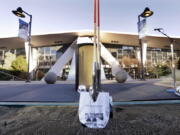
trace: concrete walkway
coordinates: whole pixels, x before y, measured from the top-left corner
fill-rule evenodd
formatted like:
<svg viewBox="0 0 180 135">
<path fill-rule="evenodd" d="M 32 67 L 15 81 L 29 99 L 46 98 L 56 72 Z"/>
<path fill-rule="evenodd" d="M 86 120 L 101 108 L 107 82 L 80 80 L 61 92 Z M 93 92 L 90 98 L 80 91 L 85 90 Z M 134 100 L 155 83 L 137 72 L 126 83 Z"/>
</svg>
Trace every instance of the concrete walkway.
<svg viewBox="0 0 180 135">
<path fill-rule="evenodd" d="M 32 101 L 37 102 L 35 101 L 42 102 L 78 102 L 79 98 L 79 93 L 75 91 L 75 87 L 74 82 L 64 82 L 60 81 L 55 84 L 45 84 L 39 81 L 31 82 L 32 83 L 27 83 L 19 81 L 8 81 L 10 82 L 1 81 L 0 84 L 0 101 L 22 101 L 27 102 Z M 108 91 L 113 98 L 113 101 L 122 101 L 143 100 L 151 100 L 172 99 L 180 99 L 180 97 L 177 96 L 172 93 L 169 93 L 165 90 L 169 87 L 171 87 L 171 80 L 150 80 L 142 81 L 132 80 L 134 81 L 129 81 L 125 83 L 120 84 L 115 82 L 116 81 L 107 81 L 103 82 L 102 87 L 103 91 Z"/>
</svg>

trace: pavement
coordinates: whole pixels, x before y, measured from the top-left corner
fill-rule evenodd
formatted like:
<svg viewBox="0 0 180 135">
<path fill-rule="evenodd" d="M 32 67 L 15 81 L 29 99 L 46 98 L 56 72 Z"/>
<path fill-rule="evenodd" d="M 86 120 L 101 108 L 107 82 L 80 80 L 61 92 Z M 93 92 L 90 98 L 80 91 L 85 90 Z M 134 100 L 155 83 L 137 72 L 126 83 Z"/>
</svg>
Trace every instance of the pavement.
<svg viewBox="0 0 180 135">
<path fill-rule="evenodd" d="M 36 104 L 38 101 L 42 103 L 53 102 L 57 103 L 70 102 L 78 102 L 79 98 L 79 93 L 75 91 L 75 87 L 74 82 L 67 81 L 65 82 L 59 81 L 55 84 L 45 84 L 39 81 L 32 81 L 31 83 L 27 83 L 20 81 L 0 81 L 0 134 L 8 135 L 21 134 L 34 134 L 38 135 L 41 134 L 45 135 L 60 134 L 70 135 L 75 134 L 82 135 L 80 134 L 95 135 L 101 134 L 108 135 L 110 134 L 115 135 L 146 135 L 154 134 L 163 135 L 180 135 L 180 114 L 179 112 L 180 108 L 179 104 L 171 104 L 167 103 L 159 104 L 130 105 L 126 106 L 118 105 L 113 106 L 113 118 L 109 119 L 107 126 L 103 129 L 91 129 L 83 127 L 79 122 L 78 111 L 78 107 L 71 104 L 72 106 L 47 105 L 29 106 L 23 105 L 19 106 L 7 105 L 1 105 L 4 103 L 13 103 L 9 101 L 21 101 L 17 103 L 27 102 Z M 113 80 L 107 81 L 103 81 L 102 88 L 105 91 L 109 91 L 113 97 L 113 101 L 123 101 L 142 100 L 159 100 L 164 102 L 164 99 L 177 99 L 178 102 L 180 98 L 173 93 L 167 91 L 167 89 L 172 87 L 172 80 L 168 79 L 159 79 L 157 80 L 152 80 L 140 81 L 136 80 L 128 81 L 125 83 L 120 84 Z M 142 101 L 145 102 L 155 102 L 153 101 Z M 180 85 L 179 81 L 176 85 Z M 170 100 L 174 102 L 175 100 Z M 17 102 L 12 102 L 16 104 Z M 33 101 L 35 102 L 28 102 Z"/>
<path fill-rule="evenodd" d="M 75 89 L 75 85 L 73 81 L 59 81 L 55 84 L 46 84 L 40 81 L 33 81 L 30 83 L 26 83 L 22 81 L 1 81 L 0 84 L 0 102 L 9 102 L 13 101 L 28 102 L 32 101 L 35 102 L 78 102 L 79 100 L 79 94 Z M 143 81 L 135 80 L 128 81 L 124 83 L 117 83 L 117 82 L 113 80 L 103 81 L 102 84 L 102 90 L 107 91 L 108 91 L 113 98 L 113 101 L 129 101 L 150 100 L 154 100 L 175 99 L 180 99 L 180 97 L 177 96 L 173 93 L 171 93 L 167 92 L 167 89 L 172 87 L 172 81 L 173 80 L 165 78 L 167 79 L 155 79 Z"/>
</svg>

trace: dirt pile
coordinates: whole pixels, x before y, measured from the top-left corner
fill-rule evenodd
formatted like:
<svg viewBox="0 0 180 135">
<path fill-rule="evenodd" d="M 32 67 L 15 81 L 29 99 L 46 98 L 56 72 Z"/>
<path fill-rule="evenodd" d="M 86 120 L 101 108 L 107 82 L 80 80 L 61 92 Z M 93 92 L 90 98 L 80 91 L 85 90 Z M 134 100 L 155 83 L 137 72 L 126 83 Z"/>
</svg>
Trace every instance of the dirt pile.
<svg viewBox="0 0 180 135">
<path fill-rule="evenodd" d="M 27 107 L 23 106 L 19 107 L 13 106 L 7 107 L 9 106 L 0 106 L 0 134 L 7 135 L 77 135 L 102 135 L 100 134 L 107 135 L 180 135 L 180 105 L 147 105 L 145 106 L 127 106 L 119 107 L 117 106 L 113 108 L 114 116 L 109 122 L 105 129 L 89 129 L 82 126 L 79 122 L 78 118 L 77 107 L 71 107 L 49 106 L 35 106 Z"/>
</svg>

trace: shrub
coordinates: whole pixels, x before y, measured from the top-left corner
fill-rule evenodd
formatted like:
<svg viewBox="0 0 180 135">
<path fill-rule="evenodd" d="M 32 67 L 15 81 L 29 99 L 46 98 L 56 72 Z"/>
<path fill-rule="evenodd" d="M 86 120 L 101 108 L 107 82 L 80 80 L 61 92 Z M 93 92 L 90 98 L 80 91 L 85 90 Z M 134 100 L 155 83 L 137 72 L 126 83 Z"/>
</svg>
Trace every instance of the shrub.
<svg viewBox="0 0 180 135">
<path fill-rule="evenodd" d="M 12 63 L 11 68 L 12 66 L 12 69 L 23 72 L 26 72 L 27 70 L 27 63 L 25 58 L 23 57 L 25 56 L 18 56 Z"/>
</svg>

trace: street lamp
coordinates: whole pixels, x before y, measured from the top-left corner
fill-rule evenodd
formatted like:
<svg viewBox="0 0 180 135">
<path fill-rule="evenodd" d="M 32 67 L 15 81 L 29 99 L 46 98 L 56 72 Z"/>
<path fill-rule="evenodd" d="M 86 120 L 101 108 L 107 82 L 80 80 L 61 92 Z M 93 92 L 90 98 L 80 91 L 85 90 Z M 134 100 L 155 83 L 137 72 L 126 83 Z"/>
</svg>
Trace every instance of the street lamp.
<svg viewBox="0 0 180 135">
<path fill-rule="evenodd" d="M 159 32 L 168 38 L 170 43 L 171 52 L 171 56 L 172 70 L 173 83 L 173 87 L 176 88 L 176 76 L 175 69 L 174 56 L 174 45 L 173 45 L 175 42 L 176 41 L 165 33 L 163 32 L 163 28 L 157 28 L 155 29 L 154 30 L 154 31 L 158 31 Z"/>
<path fill-rule="evenodd" d="M 153 11 L 152 11 L 147 7 L 146 7 L 143 12 L 143 14 L 142 12 L 139 16 L 143 17 L 144 18 L 149 17 L 153 15 Z"/>
<path fill-rule="evenodd" d="M 141 51 L 140 49 L 141 63 L 141 71 L 140 78 L 141 80 L 145 80 L 144 75 L 144 71 L 143 56 L 143 52 L 142 39 L 140 37 L 140 33 L 139 36 L 139 43 L 140 47 Z M 138 26 L 141 27 L 139 26 L 141 22 L 141 18 L 140 20 L 141 16 L 142 18 L 146 18 L 152 16 L 153 15 L 153 11 L 152 11 L 147 7 L 146 7 L 143 12 L 139 15 L 138 16 Z M 141 32 L 139 30 L 138 28 L 138 32 Z"/>
<path fill-rule="evenodd" d="M 30 67 L 30 60 L 31 46 L 31 31 L 32 19 L 32 15 L 26 12 L 20 7 L 16 8 L 18 9 L 12 11 L 12 13 L 19 17 L 24 18 L 25 18 L 25 15 L 29 16 L 30 18 L 29 24 L 28 35 L 29 33 L 28 38 L 28 48 L 29 46 L 28 51 L 28 69 L 27 78 L 27 82 L 31 82 L 31 78 Z"/>
</svg>

